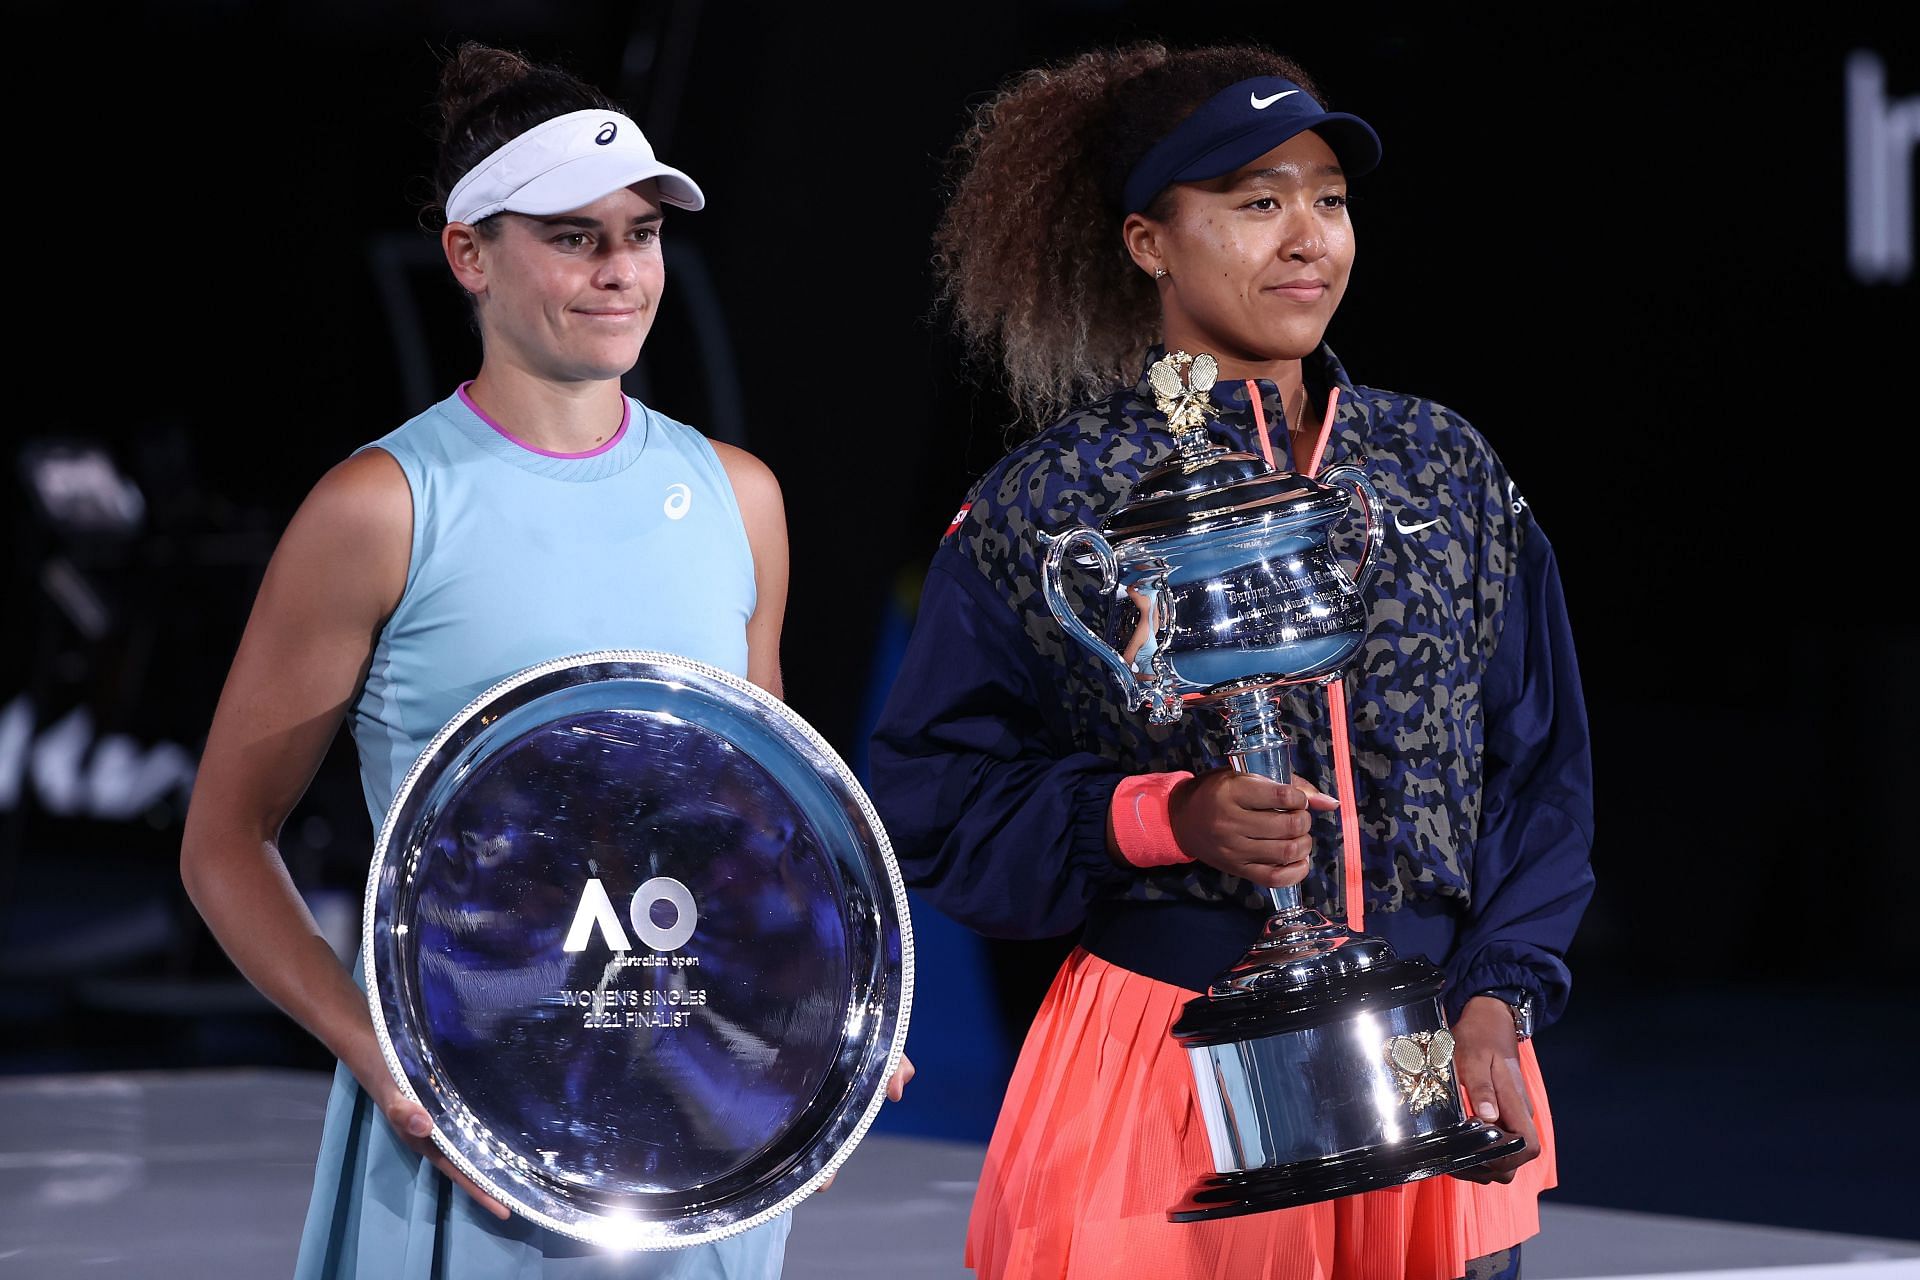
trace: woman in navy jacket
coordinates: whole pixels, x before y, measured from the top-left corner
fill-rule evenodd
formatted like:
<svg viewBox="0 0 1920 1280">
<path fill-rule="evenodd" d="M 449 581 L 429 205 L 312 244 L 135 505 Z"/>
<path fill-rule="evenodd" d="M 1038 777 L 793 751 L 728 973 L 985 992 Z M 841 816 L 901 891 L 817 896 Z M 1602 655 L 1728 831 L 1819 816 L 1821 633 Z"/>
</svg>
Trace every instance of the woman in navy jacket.
<svg viewBox="0 0 1920 1280">
<path fill-rule="evenodd" d="M 1328 113 L 1299 67 L 1259 48 L 1169 51 L 1151 45 L 1094 54 L 1021 78 L 983 107 L 958 153 L 960 177 L 939 236 L 939 266 L 962 335 L 1000 364 L 1021 407 L 1046 426 L 982 477 L 933 556 L 911 646 L 872 744 L 874 794 L 912 883 L 956 920 L 1002 938 L 1082 933 L 1029 1033 L 989 1151 L 969 1232 L 968 1263 L 990 1277 L 1517 1274 L 1519 1241 L 1537 1230 L 1536 1194 L 1554 1181 L 1551 1123 L 1529 1035 L 1559 1015 L 1569 988 L 1564 952 L 1590 893 L 1591 785 L 1585 714 L 1553 553 L 1528 504 L 1481 435 L 1437 403 L 1355 384 L 1322 340 L 1355 257 L 1346 187 L 1379 159 L 1379 140 L 1358 118 Z M 1371 600 L 1368 643 L 1341 699 L 1290 691 L 1284 704 L 1295 738 L 1293 785 L 1231 772 L 1194 717 L 1163 729 L 1128 711 L 1109 674 L 1062 633 L 1040 593 L 1041 533 L 1099 520 L 1172 446 L 1143 372 L 1169 348 L 1216 355 L 1214 437 L 1301 471 L 1359 462 L 1383 495 L 1389 527 Z M 1167 1034 L 1183 1003 L 1247 948 L 1268 911 L 1265 887 L 1301 883 L 1307 903 L 1338 912 L 1336 794 L 1350 794 L 1361 894 L 1348 918 L 1445 970 L 1461 1083 L 1476 1114 L 1528 1139 L 1524 1152 L 1476 1171 L 1315 1206 L 1197 1225 L 1168 1224 L 1164 1212 L 1210 1164 L 1184 1057 Z M 1343 787 L 1335 737 L 1351 737 L 1352 781 Z"/>
</svg>

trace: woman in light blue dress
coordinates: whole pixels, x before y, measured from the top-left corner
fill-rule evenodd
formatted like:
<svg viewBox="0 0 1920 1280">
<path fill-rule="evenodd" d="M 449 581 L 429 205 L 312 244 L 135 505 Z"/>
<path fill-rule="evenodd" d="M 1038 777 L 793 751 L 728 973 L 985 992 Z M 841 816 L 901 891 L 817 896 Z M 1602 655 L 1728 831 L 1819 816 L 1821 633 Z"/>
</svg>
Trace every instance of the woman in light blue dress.
<svg viewBox="0 0 1920 1280">
<path fill-rule="evenodd" d="M 496 680 L 545 659 L 606 647 L 667 650 L 721 667 L 781 694 L 778 653 L 789 567 L 780 488 L 764 464 L 623 396 L 619 379 L 636 361 L 666 281 L 659 242 L 665 205 L 698 210 L 704 197 L 688 176 L 657 161 L 640 130 L 603 96 L 565 73 L 471 44 L 447 63 L 440 98 L 446 132 L 435 179 L 447 222 L 440 237 L 451 272 L 472 300 L 485 351 L 480 373 L 446 399 L 339 464 L 320 481 L 290 524 L 267 572 L 213 721 L 187 823 L 182 862 L 188 893 L 245 976 L 339 1056 L 296 1274 L 302 1280 L 529 1280 L 533 1277 L 710 1280 L 779 1276 L 788 1217 L 716 1243 L 667 1253 L 609 1254 L 512 1216 L 436 1152 L 426 1111 L 406 1098 L 385 1069 L 363 993 L 332 953 L 288 878 L 274 841 L 343 720 L 350 720 L 375 831 L 413 760 L 445 722 Z"/>
</svg>

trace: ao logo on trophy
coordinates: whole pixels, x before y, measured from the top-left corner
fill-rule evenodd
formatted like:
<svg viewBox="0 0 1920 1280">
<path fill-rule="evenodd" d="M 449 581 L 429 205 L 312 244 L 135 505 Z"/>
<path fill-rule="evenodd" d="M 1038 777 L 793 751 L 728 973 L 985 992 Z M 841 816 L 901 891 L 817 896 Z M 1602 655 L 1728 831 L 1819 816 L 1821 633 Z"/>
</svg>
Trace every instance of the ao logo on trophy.
<svg viewBox="0 0 1920 1280">
<path fill-rule="evenodd" d="M 629 904 L 628 919 L 641 942 L 651 951 L 672 952 L 683 946 L 695 931 L 699 916 L 692 894 L 683 883 L 671 877 L 660 876 L 646 881 L 634 893 Z M 633 949 L 605 888 L 599 878 L 588 879 L 563 947 L 567 953 L 586 950 L 590 936 L 597 930 L 608 948 L 619 953 Z M 657 902 L 670 902 L 678 912 L 672 925 L 664 928 L 654 923 L 651 909 Z"/>
</svg>

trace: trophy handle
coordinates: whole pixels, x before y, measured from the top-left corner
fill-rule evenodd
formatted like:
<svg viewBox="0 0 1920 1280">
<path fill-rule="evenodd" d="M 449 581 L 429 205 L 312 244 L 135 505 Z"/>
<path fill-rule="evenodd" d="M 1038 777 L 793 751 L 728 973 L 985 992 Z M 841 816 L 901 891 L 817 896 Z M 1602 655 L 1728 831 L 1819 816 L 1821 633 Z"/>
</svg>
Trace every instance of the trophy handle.
<svg viewBox="0 0 1920 1280">
<path fill-rule="evenodd" d="M 1100 563 L 1102 593 L 1112 593 L 1121 579 L 1117 556 L 1109 541 L 1097 529 L 1081 525 L 1059 535 L 1039 534 L 1040 541 L 1048 547 L 1042 578 L 1044 597 L 1056 619 L 1073 639 L 1090 651 L 1113 671 L 1127 700 L 1128 710 L 1137 710 L 1147 696 L 1125 659 L 1091 630 L 1075 613 L 1066 598 L 1062 585 L 1064 561 L 1082 542 L 1091 548 Z"/>
<path fill-rule="evenodd" d="M 1379 567 L 1379 553 L 1384 543 L 1384 526 L 1378 516 L 1382 505 L 1377 492 L 1360 468 L 1351 464 L 1342 464 L 1328 470 L 1319 477 L 1323 482 L 1345 488 L 1355 496 L 1361 506 L 1364 524 L 1362 552 L 1353 576 L 1356 591 L 1364 592 Z"/>
</svg>

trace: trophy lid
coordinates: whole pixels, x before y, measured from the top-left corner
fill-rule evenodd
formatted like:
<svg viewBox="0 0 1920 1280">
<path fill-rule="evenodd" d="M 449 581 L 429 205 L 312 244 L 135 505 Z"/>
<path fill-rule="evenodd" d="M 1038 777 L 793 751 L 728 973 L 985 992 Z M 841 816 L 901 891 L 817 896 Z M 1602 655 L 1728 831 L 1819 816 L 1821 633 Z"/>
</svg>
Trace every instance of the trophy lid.
<svg viewBox="0 0 1920 1280">
<path fill-rule="evenodd" d="M 1124 500 L 1115 506 L 1101 522 L 1101 530 L 1114 540 L 1137 536 L 1205 531 L 1229 522 L 1255 519 L 1301 521 L 1336 517 L 1348 510 L 1349 500 L 1344 491 L 1301 474 L 1275 470 L 1261 458 L 1244 452 L 1222 452 L 1196 462 L 1183 455 L 1147 473 Z"/>
<path fill-rule="evenodd" d="M 1101 520 L 1101 529 L 1110 539 L 1204 531 L 1237 521 L 1310 520 L 1345 512 L 1349 501 L 1344 491 L 1297 473 L 1278 470 L 1255 454 L 1228 451 L 1208 437 L 1204 420 L 1217 412 L 1206 397 L 1219 372 L 1213 356 L 1173 352 L 1151 367 L 1148 378 L 1177 441 L 1174 456 L 1142 477 L 1127 496 Z"/>
</svg>

